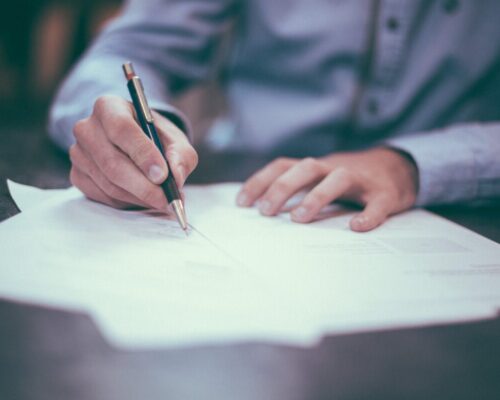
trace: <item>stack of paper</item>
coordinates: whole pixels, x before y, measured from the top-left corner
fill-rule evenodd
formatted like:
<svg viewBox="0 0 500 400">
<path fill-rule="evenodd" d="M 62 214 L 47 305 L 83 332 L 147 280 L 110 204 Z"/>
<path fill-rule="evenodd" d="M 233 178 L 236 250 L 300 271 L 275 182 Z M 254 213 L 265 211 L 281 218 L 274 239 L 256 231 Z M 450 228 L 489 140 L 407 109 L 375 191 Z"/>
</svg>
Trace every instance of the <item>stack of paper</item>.
<svg viewBox="0 0 500 400">
<path fill-rule="evenodd" d="M 416 210 L 392 218 L 383 226 L 373 232 L 362 234 L 351 232 L 347 226 L 352 214 L 340 209 L 333 210 L 333 217 L 308 225 L 294 224 L 286 213 L 274 218 L 262 218 L 256 210 L 238 208 L 233 203 L 240 184 L 187 187 L 185 191 L 188 217 L 192 228 L 187 238 L 176 222 L 156 213 L 144 211 L 120 211 L 86 200 L 76 189 L 45 191 L 10 183 L 10 191 L 23 213 L 0 224 L 0 297 L 90 313 L 110 341 L 119 346 L 136 347 L 167 346 L 249 340 L 264 340 L 306 345 L 314 343 L 325 334 L 468 320 L 493 316 L 500 305 L 500 246 L 476 234 L 423 210 Z"/>
</svg>

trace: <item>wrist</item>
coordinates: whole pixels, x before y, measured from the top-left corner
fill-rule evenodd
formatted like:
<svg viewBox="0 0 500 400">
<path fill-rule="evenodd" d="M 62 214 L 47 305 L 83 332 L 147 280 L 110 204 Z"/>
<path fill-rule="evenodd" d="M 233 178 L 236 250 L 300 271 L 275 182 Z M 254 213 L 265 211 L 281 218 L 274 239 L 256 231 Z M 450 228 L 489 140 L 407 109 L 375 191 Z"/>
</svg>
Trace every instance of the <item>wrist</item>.
<svg viewBox="0 0 500 400">
<path fill-rule="evenodd" d="M 418 184 L 418 167 L 416 162 L 411 154 L 403 150 L 393 147 L 384 147 L 384 149 L 389 150 L 387 151 L 391 152 L 401 159 L 410 172 L 410 174 L 414 176 L 416 184 Z"/>
<path fill-rule="evenodd" d="M 410 183 L 409 188 L 413 195 L 415 199 L 417 195 L 419 190 L 419 172 L 417 164 L 411 154 L 405 151 L 398 148 L 386 146 L 379 149 L 388 153 L 394 160 L 394 166 L 401 174 L 403 180 Z"/>
</svg>

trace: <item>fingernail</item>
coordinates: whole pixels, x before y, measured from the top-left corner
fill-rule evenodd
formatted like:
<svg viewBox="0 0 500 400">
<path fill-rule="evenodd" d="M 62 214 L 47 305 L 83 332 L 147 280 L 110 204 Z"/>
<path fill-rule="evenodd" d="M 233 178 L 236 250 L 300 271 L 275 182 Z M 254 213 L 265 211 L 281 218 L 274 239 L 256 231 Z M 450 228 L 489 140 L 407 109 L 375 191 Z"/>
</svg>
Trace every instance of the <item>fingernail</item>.
<svg viewBox="0 0 500 400">
<path fill-rule="evenodd" d="M 154 183 L 158 184 L 162 182 L 164 178 L 164 173 L 161 167 L 157 165 L 152 165 L 149 170 L 148 173 L 149 179 Z"/>
<path fill-rule="evenodd" d="M 241 206 L 247 206 L 248 204 L 248 197 L 246 193 L 242 191 L 242 192 L 239 193 L 236 200 L 238 205 Z"/>
<path fill-rule="evenodd" d="M 303 206 L 300 206 L 292 212 L 292 217 L 298 220 L 304 220 L 307 216 L 309 213 L 309 209 Z"/>
<path fill-rule="evenodd" d="M 259 209 L 262 214 L 268 215 L 272 212 L 271 211 L 272 206 L 270 202 L 266 200 L 259 202 Z"/>
<path fill-rule="evenodd" d="M 353 228 L 357 230 L 363 228 L 367 221 L 365 217 L 355 217 L 351 222 L 352 229 Z"/>
</svg>

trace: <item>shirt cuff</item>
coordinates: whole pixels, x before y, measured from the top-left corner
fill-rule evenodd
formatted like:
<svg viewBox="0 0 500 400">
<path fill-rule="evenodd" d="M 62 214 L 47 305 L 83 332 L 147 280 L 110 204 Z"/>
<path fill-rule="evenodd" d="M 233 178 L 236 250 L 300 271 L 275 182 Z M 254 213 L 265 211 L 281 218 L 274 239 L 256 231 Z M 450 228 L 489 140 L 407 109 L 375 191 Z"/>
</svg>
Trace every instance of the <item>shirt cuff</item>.
<svg viewBox="0 0 500 400">
<path fill-rule="evenodd" d="M 410 155 L 417 165 L 419 176 L 419 191 L 416 201 L 416 206 L 424 206 L 434 204 L 442 204 L 473 200 L 477 196 L 478 186 L 474 153 L 467 143 L 454 136 L 453 129 L 448 131 L 425 133 L 402 137 L 389 140 L 385 144 L 396 149 L 402 150 Z"/>
<path fill-rule="evenodd" d="M 191 143 L 193 139 L 192 127 L 189 120 L 185 114 L 178 109 L 166 103 L 152 101 L 148 103 L 151 109 L 153 109 L 169 120 L 177 126 L 188 138 Z"/>
</svg>

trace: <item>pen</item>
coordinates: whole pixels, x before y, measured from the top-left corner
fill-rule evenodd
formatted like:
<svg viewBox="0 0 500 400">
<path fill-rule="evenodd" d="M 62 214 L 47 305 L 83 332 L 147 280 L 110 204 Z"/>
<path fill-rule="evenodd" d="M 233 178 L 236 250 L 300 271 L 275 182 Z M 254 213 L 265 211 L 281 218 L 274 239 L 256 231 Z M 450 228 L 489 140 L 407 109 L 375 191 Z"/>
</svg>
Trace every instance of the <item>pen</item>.
<svg viewBox="0 0 500 400">
<path fill-rule="evenodd" d="M 166 161 L 169 172 L 167 179 L 161 185 L 169 204 L 171 204 L 181 228 L 186 232 L 187 230 L 187 221 L 184 206 L 176 183 L 167 159 L 166 158 L 163 146 L 160 140 L 154 124 L 153 116 L 146 99 L 143 86 L 141 80 L 135 73 L 132 63 L 128 62 L 123 65 L 123 70 L 127 79 L 127 84 L 138 119 L 142 129 L 147 136 L 151 139 Z"/>
</svg>

